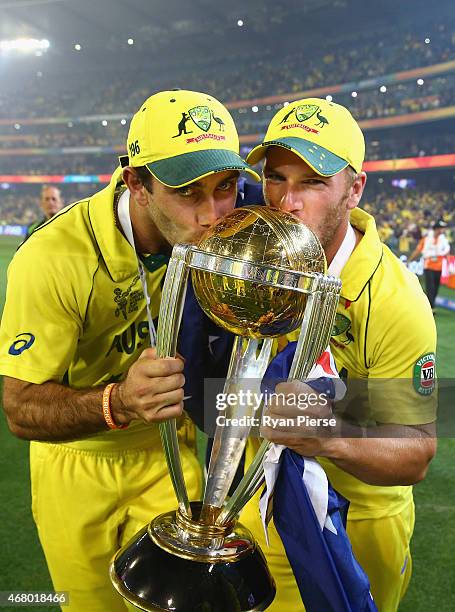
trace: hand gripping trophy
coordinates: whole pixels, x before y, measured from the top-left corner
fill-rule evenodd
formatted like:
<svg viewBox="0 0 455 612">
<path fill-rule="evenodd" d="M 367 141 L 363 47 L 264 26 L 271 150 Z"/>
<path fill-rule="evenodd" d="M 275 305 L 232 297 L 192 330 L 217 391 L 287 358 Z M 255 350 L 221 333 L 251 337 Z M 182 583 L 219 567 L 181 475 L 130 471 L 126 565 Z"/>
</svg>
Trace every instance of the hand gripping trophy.
<svg viewBox="0 0 455 612">
<path fill-rule="evenodd" d="M 220 326 L 236 334 L 223 393 L 239 396 L 240 389 L 261 380 L 268 365 L 273 339 L 300 328 L 300 335 L 289 379 L 304 379 L 329 343 L 341 286 L 340 280 L 325 275 L 326 265 L 323 249 L 314 234 L 297 219 L 288 213 L 261 206 L 252 206 L 237 209 L 217 222 L 205 235 L 198 246 L 175 245 L 168 267 L 160 309 L 157 339 L 158 357 L 175 356 L 188 276 L 190 269 L 195 293 L 203 311 Z M 269 445 L 265 440 L 231 498 L 227 498 L 250 431 L 249 425 L 217 425 L 203 501 L 189 502 L 180 459 L 175 418 L 160 425 L 161 437 L 179 509 L 156 517 L 114 556 L 110 569 L 111 579 L 115 587 L 126 600 L 143 610 L 217 612 L 265 610 L 275 596 L 275 586 L 263 555 L 249 531 L 236 520 L 239 513 L 263 483 L 263 458 Z M 257 406 L 232 401 L 226 409 L 225 423 L 247 423 Z"/>
</svg>

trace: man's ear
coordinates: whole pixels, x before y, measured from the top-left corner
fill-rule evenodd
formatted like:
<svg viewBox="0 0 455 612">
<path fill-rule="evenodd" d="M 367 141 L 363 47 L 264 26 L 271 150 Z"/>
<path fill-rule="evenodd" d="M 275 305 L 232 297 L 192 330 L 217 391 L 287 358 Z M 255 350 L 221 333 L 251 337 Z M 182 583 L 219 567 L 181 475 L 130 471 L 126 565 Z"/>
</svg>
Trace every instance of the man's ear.
<svg viewBox="0 0 455 612">
<path fill-rule="evenodd" d="M 347 208 L 350 210 L 356 208 L 359 204 L 366 184 L 367 176 L 365 172 L 361 172 L 357 174 L 357 175 L 351 186 L 350 191 L 350 196 L 348 200 L 348 204 Z"/>
<path fill-rule="evenodd" d="M 141 206 L 148 206 L 148 200 L 147 191 L 145 186 L 139 176 L 134 167 L 126 166 L 122 172 L 122 177 L 124 182 L 128 188 L 134 200 Z"/>
</svg>

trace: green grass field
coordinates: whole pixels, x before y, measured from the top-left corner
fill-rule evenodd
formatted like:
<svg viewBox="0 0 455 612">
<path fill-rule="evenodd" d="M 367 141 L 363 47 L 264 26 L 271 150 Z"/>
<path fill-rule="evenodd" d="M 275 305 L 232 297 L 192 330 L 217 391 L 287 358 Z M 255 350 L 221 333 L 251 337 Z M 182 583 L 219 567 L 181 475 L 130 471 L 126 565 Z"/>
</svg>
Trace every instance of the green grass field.
<svg viewBox="0 0 455 612">
<path fill-rule="evenodd" d="M 455 554 L 455 492 L 452 488 L 454 481 L 455 439 L 442 439 L 439 443 L 438 455 L 432 463 L 428 476 L 424 482 L 415 487 L 417 514 L 415 533 L 413 541 L 413 576 L 410 588 L 400 608 L 401 612 L 453 612 L 455 608 Z M 13 438 L 9 433 L 3 416 L 0 420 L 0 442 L 2 450 L 0 457 L 1 478 L 0 505 L 2 510 L 0 526 L 0 540 L 3 559 L 0 575 L 0 591 L 10 590 L 21 591 L 50 590 L 52 587 L 31 516 L 28 465 L 28 443 Z M 441 378 L 455 377 L 455 360 L 453 356 L 453 341 L 455 337 L 455 313 L 438 309 L 436 319 L 439 333 L 438 354 L 438 373 Z M 17 243 L 16 239 L 2 238 L 0 242 L 0 309 L 3 308 L 6 278 L 6 268 Z M 448 289 L 442 289 L 441 294 L 449 295 Z M 55 608 L 40 607 L 41 610 L 55 610 Z"/>
</svg>

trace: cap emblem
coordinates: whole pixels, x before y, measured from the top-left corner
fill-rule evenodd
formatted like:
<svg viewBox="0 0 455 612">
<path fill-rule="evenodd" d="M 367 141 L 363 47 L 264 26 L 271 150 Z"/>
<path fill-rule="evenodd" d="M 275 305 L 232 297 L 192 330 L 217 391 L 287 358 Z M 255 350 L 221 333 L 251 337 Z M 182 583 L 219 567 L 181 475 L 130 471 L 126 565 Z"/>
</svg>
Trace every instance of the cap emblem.
<svg viewBox="0 0 455 612">
<path fill-rule="evenodd" d="M 191 108 L 188 112 L 195 125 L 205 132 L 209 130 L 212 120 L 212 115 L 210 109 L 206 106 L 198 106 Z"/>
<path fill-rule="evenodd" d="M 320 110 L 320 106 L 309 104 L 306 104 L 295 107 L 295 115 L 298 121 L 301 122 L 305 121 L 309 119 L 316 113 Z"/>
</svg>

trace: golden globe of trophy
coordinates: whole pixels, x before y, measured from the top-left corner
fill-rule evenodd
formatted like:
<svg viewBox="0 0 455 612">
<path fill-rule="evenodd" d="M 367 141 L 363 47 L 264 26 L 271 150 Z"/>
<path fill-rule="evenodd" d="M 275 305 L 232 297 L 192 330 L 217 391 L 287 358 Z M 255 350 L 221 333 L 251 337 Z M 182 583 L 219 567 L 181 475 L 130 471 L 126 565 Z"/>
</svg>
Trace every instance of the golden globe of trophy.
<svg viewBox="0 0 455 612">
<path fill-rule="evenodd" d="M 325 272 L 325 256 L 319 241 L 309 229 L 289 214 L 265 207 L 239 208 L 215 224 L 206 234 L 199 245 L 200 249 L 215 256 L 250 262 L 264 266 L 273 266 L 303 272 Z M 240 336 L 255 338 L 276 337 L 293 331 L 301 325 L 307 300 L 305 293 L 298 293 L 279 287 L 195 269 L 192 274 L 195 293 L 202 308 L 218 325 Z"/>
<path fill-rule="evenodd" d="M 188 275 L 191 270 L 195 294 L 203 311 L 220 326 L 236 334 L 223 393 L 240 397 L 239 391 L 248 389 L 257 391 L 270 359 L 272 339 L 301 328 L 289 379 L 305 379 L 328 343 L 335 316 L 341 285 L 339 280 L 325 275 L 326 264 L 322 247 L 314 234 L 293 215 L 263 206 L 251 206 L 237 209 L 217 222 L 206 234 L 197 246 L 176 245 L 169 263 L 161 301 L 157 339 L 158 357 L 175 356 Z M 243 478 L 229 499 L 228 495 L 251 428 L 248 421 L 257 407 L 239 401 L 230 404 L 224 411 L 227 423 L 240 422 L 248 424 L 217 426 L 208 471 L 207 481 L 202 501 L 189 501 L 180 459 L 175 418 L 159 425 L 162 441 L 179 508 L 155 518 L 115 555 L 110 566 L 110 575 L 114 586 L 125 599 L 140 609 L 149 611 L 222 612 L 265 610 L 275 597 L 275 586 L 264 557 L 249 531 L 237 521 L 238 514 L 264 482 L 262 463 L 269 444 L 264 441 Z"/>
</svg>

